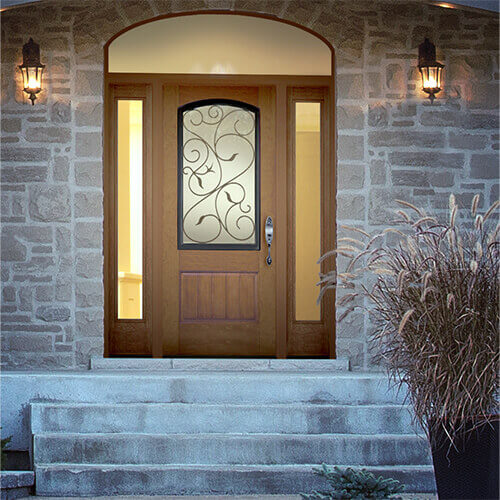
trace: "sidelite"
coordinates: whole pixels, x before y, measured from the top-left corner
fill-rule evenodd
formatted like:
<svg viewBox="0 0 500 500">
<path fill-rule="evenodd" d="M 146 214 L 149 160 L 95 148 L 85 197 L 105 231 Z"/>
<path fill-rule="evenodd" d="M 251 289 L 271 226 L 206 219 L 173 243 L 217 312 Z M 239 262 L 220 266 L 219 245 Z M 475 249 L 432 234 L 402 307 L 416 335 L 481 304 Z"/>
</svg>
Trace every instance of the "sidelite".
<svg viewBox="0 0 500 500">
<path fill-rule="evenodd" d="M 259 147 L 259 109 L 253 106 L 233 100 L 217 99 L 189 103 L 179 108 L 178 117 L 178 249 L 260 250 Z"/>
</svg>

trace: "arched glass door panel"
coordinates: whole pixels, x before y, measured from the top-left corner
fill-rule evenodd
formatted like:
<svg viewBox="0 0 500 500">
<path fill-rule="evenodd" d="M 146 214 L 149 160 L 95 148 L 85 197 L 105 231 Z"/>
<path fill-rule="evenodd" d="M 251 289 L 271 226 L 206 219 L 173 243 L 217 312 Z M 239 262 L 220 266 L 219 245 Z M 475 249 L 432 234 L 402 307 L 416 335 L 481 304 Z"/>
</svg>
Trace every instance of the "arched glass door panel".
<svg viewBox="0 0 500 500">
<path fill-rule="evenodd" d="M 259 175 L 260 166 L 259 135 L 259 111 L 256 107 L 236 101 L 218 99 L 193 102 L 179 108 L 178 119 L 178 249 L 259 250 L 260 222 Z"/>
</svg>

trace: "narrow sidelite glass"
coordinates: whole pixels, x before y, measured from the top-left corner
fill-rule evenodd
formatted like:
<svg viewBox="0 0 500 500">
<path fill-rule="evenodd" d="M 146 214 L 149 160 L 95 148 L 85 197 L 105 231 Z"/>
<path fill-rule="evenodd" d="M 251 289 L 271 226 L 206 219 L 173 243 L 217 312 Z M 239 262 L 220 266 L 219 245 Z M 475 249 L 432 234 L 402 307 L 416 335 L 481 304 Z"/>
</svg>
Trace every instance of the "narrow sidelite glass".
<svg viewBox="0 0 500 500">
<path fill-rule="evenodd" d="M 118 294 L 118 319 L 142 319 L 143 312 L 142 297 L 143 269 L 143 102 L 139 100 L 118 100 L 117 119 L 117 211 L 118 239 L 117 243 L 118 261 L 118 274 L 117 278 Z"/>
<path fill-rule="evenodd" d="M 321 104 L 317 102 L 297 102 L 295 106 L 295 205 L 294 209 L 295 223 L 295 321 L 321 321 L 321 308 L 316 302 L 318 291 L 316 284 L 319 278 L 320 267 L 317 262 L 321 254 Z"/>
</svg>

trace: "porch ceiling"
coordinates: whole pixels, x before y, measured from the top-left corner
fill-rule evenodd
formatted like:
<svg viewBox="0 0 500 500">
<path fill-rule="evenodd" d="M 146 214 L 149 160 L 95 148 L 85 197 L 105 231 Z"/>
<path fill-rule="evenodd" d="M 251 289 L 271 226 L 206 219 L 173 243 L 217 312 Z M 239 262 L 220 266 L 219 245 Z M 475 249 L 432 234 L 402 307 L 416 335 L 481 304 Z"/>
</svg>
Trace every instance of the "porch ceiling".
<svg viewBox="0 0 500 500">
<path fill-rule="evenodd" d="M 449 0 L 445 1 L 437 0 L 417 0 L 419 1 L 427 3 L 455 5 L 493 11 L 494 12 L 499 12 L 500 8 L 500 2 L 497 0 Z M 17 6 L 22 4 L 35 3 L 44 0 L 1 0 L 1 10 L 11 7 Z M 402 0 L 392 0 L 396 2 Z"/>
</svg>

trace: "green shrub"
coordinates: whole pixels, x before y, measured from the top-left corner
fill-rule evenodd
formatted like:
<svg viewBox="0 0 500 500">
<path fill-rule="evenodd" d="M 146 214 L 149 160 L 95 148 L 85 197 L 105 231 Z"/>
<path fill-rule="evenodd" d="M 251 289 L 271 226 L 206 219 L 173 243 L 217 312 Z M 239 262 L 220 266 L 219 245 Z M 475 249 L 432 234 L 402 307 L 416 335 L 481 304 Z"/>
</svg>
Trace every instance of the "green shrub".
<svg viewBox="0 0 500 500">
<path fill-rule="evenodd" d="M 371 473 L 363 469 L 355 470 L 351 468 L 341 469 L 337 467 L 332 468 L 323 463 L 321 468 L 313 468 L 314 473 L 324 477 L 331 486 L 333 490 L 329 492 L 321 492 L 315 491 L 311 494 L 301 494 L 302 498 L 306 500 L 353 500 L 374 499 L 397 498 L 392 496 L 404 491 L 404 486 L 399 481 L 389 478 L 376 477 Z"/>
</svg>

